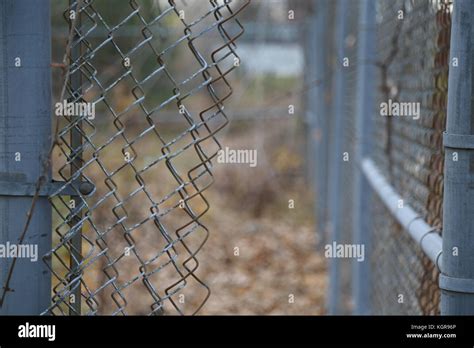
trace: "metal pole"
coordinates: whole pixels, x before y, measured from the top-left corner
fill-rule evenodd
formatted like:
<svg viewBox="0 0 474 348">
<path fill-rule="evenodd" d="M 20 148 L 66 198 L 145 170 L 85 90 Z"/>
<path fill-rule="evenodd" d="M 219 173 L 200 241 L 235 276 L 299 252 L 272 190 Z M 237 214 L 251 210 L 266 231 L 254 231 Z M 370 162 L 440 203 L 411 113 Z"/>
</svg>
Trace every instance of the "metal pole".
<svg viewBox="0 0 474 348">
<path fill-rule="evenodd" d="M 305 157 L 307 160 L 307 170 L 308 180 L 312 185 L 315 202 L 315 212 L 316 222 L 318 225 L 321 206 L 319 201 L 320 191 L 320 184 L 317 168 L 317 163 L 319 156 L 317 152 L 314 135 L 316 124 L 315 88 L 308 90 L 305 101 L 305 105 L 306 111 L 305 116 L 306 142 L 306 150 Z M 305 70 L 304 83 L 307 87 L 316 80 L 316 67 L 317 63 L 315 58 L 317 50 L 315 37 L 316 33 L 315 28 L 315 23 L 317 19 L 315 12 L 315 1 L 310 1 L 306 10 L 310 13 L 305 21 L 305 43 L 304 47 L 305 57 Z M 316 227 L 317 233 L 321 230 Z"/>
<path fill-rule="evenodd" d="M 331 152 L 328 157 L 332 161 L 330 170 L 331 174 L 329 204 L 329 224 L 330 237 L 329 243 L 341 243 L 341 192 L 342 176 L 341 168 L 343 159 L 342 154 L 343 127 L 344 83 L 345 78 L 343 64 L 345 31 L 347 11 L 347 0 L 339 0 L 337 4 L 336 17 L 336 64 L 334 90 L 334 118 L 332 132 L 332 141 Z M 337 258 L 332 258 L 329 267 L 329 285 L 328 308 L 329 314 L 341 314 L 341 309 L 342 291 L 340 282 L 341 270 L 340 260 Z"/>
<path fill-rule="evenodd" d="M 316 228 L 318 237 L 318 248 L 322 248 L 325 243 L 324 231 L 326 222 L 326 215 L 325 213 L 327 204 L 326 191 L 327 187 L 325 173 L 327 164 L 327 160 L 325 154 L 325 145 L 328 140 L 323 123 L 323 120 L 326 115 L 324 111 L 324 91 L 325 57 L 326 51 L 325 38 L 326 34 L 328 5 L 327 0 L 321 0 L 313 2 L 316 6 L 306 22 L 306 41 L 305 50 L 306 54 L 305 83 L 308 87 L 306 103 L 307 107 L 306 117 L 306 121 L 308 128 L 308 160 L 309 172 L 313 186 L 315 201 Z"/>
<path fill-rule="evenodd" d="M 321 0 L 317 2 L 315 26 L 315 37 L 313 40 L 316 45 L 315 50 L 315 78 L 318 82 L 314 90 L 313 99 L 315 103 L 315 111 L 316 128 L 313 137 L 317 140 L 315 143 L 317 156 L 316 165 L 318 184 L 318 220 L 317 222 L 319 237 L 318 247 L 322 249 L 326 242 L 325 227 L 327 223 L 327 168 L 328 164 L 327 157 L 327 148 L 329 140 L 329 136 L 327 128 L 327 113 L 325 99 L 325 91 L 327 87 L 326 74 L 326 69 L 327 65 L 326 58 L 327 54 L 328 24 L 329 8 L 330 4 L 328 0 Z"/>
<path fill-rule="evenodd" d="M 354 313 L 359 315 L 370 314 L 370 230 L 371 226 L 370 215 L 367 210 L 371 201 L 371 190 L 366 178 L 362 175 L 361 168 L 362 159 L 370 155 L 372 127 L 372 109 L 374 101 L 374 66 L 372 61 L 375 51 L 374 43 L 375 39 L 375 5 L 373 0 L 363 0 L 360 6 L 358 45 L 357 96 L 356 125 L 356 140 L 355 157 L 357 169 L 354 173 L 354 208 L 354 224 L 353 237 L 354 243 L 364 245 L 366 256 L 362 262 L 353 260 L 353 287 Z"/>
<path fill-rule="evenodd" d="M 443 273 L 440 277 L 441 297 L 441 313 L 447 315 L 474 315 L 474 158 L 474 110 L 472 100 L 474 81 L 474 2 L 470 0 L 456 0 L 454 4 L 452 20 L 448 99 L 447 129 L 444 135 L 445 156 L 443 230 Z"/>
<path fill-rule="evenodd" d="M 70 315 L 81 315 L 81 273 L 79 270 L 82 259 L 82 227 L 76 230 L 74 235 L 71 239 L 70 253 L 71 283 L 73 287 L 71 292 L 74 297 L 74 302 L 71 297 L 69 300 L 70 304 L 69 311 Z M 71 164 L 71 177 L 77 173 L 83 165 L 82 160 L 82 136 L 80 131 L 82 123 L 79 119 L 76 126 L 71 129 L 70 138 L 71 147 L 75 157 Z M 79 99 L 82 94 L 82 81 L 81 70 L 70 75 L 70 84 L 71 90 L 77 95 L 71 99 L 75 102 L 81 102 Z M 73 42 L 71 46 L 71 61 L 73 62 L 79 59 L 81 55 L 81 48 L 80 37 L 75 30 L 73 37 Z M 71 197 L 75 203 L 74 205 L 78 210 L 72 219 L 70 224 L 71 228 L 79 223 L 82 218 L 82 213 L 79 208 L 83 203 L 79 196 Z M 81 13 L 79 10 L 80 3 L 75 0 L 70 0 L 70 7 L 75 9 L 77 18 L 75 24 L 76 30 L 80 30 L 81 24 Z M 70 31 L 74 20 L 70 20 Z M 82 174 L 77 180 L 80 182 L 82 181 Z M 75 122 L 74 117 L 70 122 Z"/>
<path fill-rule="evenodd" d="M 32 219 L 24 239 L 20 254 L 14 252 L 14 245 L 18 245 L 32 202 L 33 190 L 16 190 L 16 188 L 33 187 L 43 171 L 44 161 L 51 139 L 51 67 L 50 4 L 49 0 L 1 0 L 0 6 L 0 245 L 11 253 L 0 258 L 0 291 L 3 292 L 14 255 L 27 257 L 17 257 L 16 262 L 0 314 L 39 314 L 50 305 L 51 285 L 50 273 L 41 258 L 51 247 L 51 208 L 45 193 L 38 198 Z M 45 180 L 50 181 L 50 173 L 48 168 Z"/>
</svg>

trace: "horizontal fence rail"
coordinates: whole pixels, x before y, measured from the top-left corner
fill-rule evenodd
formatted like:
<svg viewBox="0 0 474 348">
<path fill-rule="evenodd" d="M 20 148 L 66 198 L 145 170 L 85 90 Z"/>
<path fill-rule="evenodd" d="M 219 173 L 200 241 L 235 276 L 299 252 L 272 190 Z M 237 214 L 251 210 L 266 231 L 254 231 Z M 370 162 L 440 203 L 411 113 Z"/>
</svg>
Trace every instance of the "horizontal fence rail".
<svg viewBox="0 0 474 348">
<path fill-rule="evenodd" d="M 422 249 L 432 262 L 442 271 L 441 257 L 442 251 L 442 238 L 436 233 L 437 229 L 430 226 L 425 222 L 421 216 L 414 211 L 412 207 L 404 203 L 403 199 L 388 182 L 369 158 L 362 161 L 362 170 L 373 189 L 386 207 L 404 230 L 408 232 L 413 239 Z"/>
</svg>

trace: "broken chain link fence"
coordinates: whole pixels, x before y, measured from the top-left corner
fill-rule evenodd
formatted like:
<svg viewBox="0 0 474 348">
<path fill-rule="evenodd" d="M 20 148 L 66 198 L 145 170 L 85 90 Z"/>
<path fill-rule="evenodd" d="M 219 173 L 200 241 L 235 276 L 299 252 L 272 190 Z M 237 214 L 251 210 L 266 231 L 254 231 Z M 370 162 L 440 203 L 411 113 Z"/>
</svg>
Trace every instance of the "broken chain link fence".
<svg viewBox="0 0 474 348">
<path fill-rule="evenodd" d="M 201 220 L 210 206 L 203 193 L 213 183 L 212 162 L 221 146 L 215 134 L 229 122 L 223 108 L 232 91 L 227 77 L 240 63 L 236 50 L 236 41 L 244 32 L 237 17 L 249 1 L 217 1 L 201 2 L 132 0 L 111 6 L 110 2 L 85 0 L 70 2 L 69 7 L 63 9 L 64 21 L 69 24 L 72 39 L 69 43 L 67 64 L 62 67 L 67 77 L 64 96 L 55 106 L 57 117 L 56 146 L 52 154 L 53 178 L 64 183 L 50 198 L 53 209 L 53 248 L 43 259 L 50 269 L 53 277 L 51 306 L 42 314 L 62 315 L 196 313 L 209 297 L 210 289 L 197 274 L 199 263 L 197 255 L 207 239 L 209 232 Z M 60 79 L 56 77 L 54 91 L 60 96 Z M 72 111 L 78 105 L 84 107 L 78 116 Z"/>
</svg>

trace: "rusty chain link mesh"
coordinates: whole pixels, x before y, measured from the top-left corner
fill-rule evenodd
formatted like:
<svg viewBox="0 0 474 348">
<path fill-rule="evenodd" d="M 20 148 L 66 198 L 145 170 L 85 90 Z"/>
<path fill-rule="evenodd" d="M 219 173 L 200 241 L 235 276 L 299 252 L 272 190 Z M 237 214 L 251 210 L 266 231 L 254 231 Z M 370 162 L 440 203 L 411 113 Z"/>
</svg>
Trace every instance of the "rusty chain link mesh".
<svg viewBox="0 0 474 348">
<path fill-rule="evenodd" d="M 69 78 L 65 97 L 70 102 L 86 102 L 95 105 L 95 116 L 59 117 L 58 144 L 52 158 L 54 179 L 64 181 L 63 187 L 49 198 L 54 210 L 53 249 L 43 258 L 50 268 L 53 276 L 52 303 L 42 314 L 129 314 L 196 313 L 208 298 L 210 289 L 197 275 L 199 263 L 197 256 L 209 234 L 201 219 L 210 206 L 203 193 L 213 183 L 212 162 L 221 146 L 214 135 L 228 123 L 223 104 L 232 93 L 227 75 L 239 65 L 235 42 L 244 32 L 237 17 L 250 0 L 196 2 L 131 0 L 113 4 L 116 8 L 110 10 L 110 2 L 86 0 L 71 3 L 64 13 L 65 21 L 73 25 L 74 39 L 70 44 Z M 168 117 L 174 119 L 173 128 L 166 123 Z M 74 196 L 65 195 L 68 188 L 75 192 Z M 70 14 L 77 15 L 75 26 Z"/>
<path fill-rule="evenodd" d="M 450 2 L 446 0 L 426 1 L 381 1 L 377 3 L 376 51 L 377 55 L 377 93 L 374 114 L 374 159 L 379 167 L 407 204 L 411 206 L 432 226 L 440 232 L 442 226 L 443 172 L 444 155 L 442 144 L 442 134 L 445 128 L 446 114 L 450 28 Z M 374 197 L 372 208 L 373 229 L 372 236 L 374 252 L 371 257 L 373 274 L 372 290 L 373 314 L 439 314 L 440 295 L 437 269 L 410 237 L 396 222 L 378 198 Z M 379 117 L 380 102 L 395 101 L 420 103 L 420 118 L 416 120 L 406 117 Z M 399 19 L 399 10 L 403 11 L 404 19 Z M 403 295 L 403 302 L 399 303 L 399 295 Z"/>
</svg>

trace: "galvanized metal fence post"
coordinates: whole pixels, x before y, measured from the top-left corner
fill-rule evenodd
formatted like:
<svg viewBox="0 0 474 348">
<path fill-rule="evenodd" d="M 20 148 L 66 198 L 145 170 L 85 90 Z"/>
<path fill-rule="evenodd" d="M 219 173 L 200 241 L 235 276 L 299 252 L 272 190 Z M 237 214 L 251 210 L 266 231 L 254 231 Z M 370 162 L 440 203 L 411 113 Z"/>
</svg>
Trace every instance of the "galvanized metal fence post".
<svg viewBox="0 0 474 348">
<path fill-rule="evenodd" d="M 332 142 L 331 151 L 328 155 L 328 162 L 331 166 L 330 168 L 329 215 L 329 230 L 330 232 L 329 243 L 341 243 L 341 226 L 342 172 L 341 168 L 343 159 L 342 154 L 342 150 L 343 134 L 341 134 L 343 127 L 344 97 L 344 70 L 343 65 L 345 33 L 347 10 L 347 0 L 339 0 L 337 4 L 336 15 L 336 66 L 334 79 L 334 109 L 331 139 Z M 342 292 L 340 279 L 341 275 L 341 261 L 337 258 L 332 258 L 329 267 L 329 281 L 328 314 L 341 314 L 341 309 Z"/>
<path fill-rule="evenodd" d="M 319 183 L 318 207 L 319 211 L 317 224 L 320 238 L 319 239 L 318 247 L 322 249 L 326 241 L 327 207 L 327 187 L 328 157 L 327 157 L 329 137 L 327 123 L 328 113 L 326 109 L 325 94 L 328 83 L 326 79 L 327 74 L 326 70 L 327 64 L 326 60 L 327 56 L 327 40 L 330 38 L 328 34 L 329 0 L 321 0 L 317 2 L 316 13 L 315 33 L 316 51 L 315 55 L 316 83 L 314 99 L 315 101 L 315 115 L 317 122 L 317 126 L 316 133 L 312 135 L 317 139 L 317 171 L 318 175 L 317 179 Z"/>
<path fill-rule="evenodd" d="M 318 247 L 322 248 L 325 243 L 325 228 L 327 217 L 327 145 L 329 138 L 327 131 L 326 120 L 327 114 L 325 108 L 325 89 L 327 85 L 325 82 L 326 52 L 326 47 L 325 43 L 327 39 L 328 9 L 329 4 L 327 0 L 313 1 L 314 6 L 312 15 L 308 17 L 308 21 L 306 24 L 306 43 L 305 47 L 307 63 L 306 62 L 305 84 L 308 89 L 306 106 L 307 110 L 306 116 L 308 127 L 308 140 L 310 145 L 308 153 L 308 164 L 310 167 L 316 202 L 316 226 L 318 237 Z"/>
<path fill-rule="evenodd" d="M 0 259 L 0 292 L 5 294 L 0 310 L 0 314 L 38 314 L 49 306 L 51 290 L 51 275 L 41 258 L 51 247 L 51 207 L 43 190 L 39 197 L 23 242 L 24 247 L 16 249 L 22 254 L 12 253 L 19 242 L 24 230 L 38 178 L 43 174 L 46 182 L 50 181 L 50 169 L 44 170 L 44 162 L 51 139 L 51 69 L 50 4 L 49 0 L 2 0 L 0 4 L 0 243 L 6 252 L 11 252 Z M 15 256 L 26 256 L 16 258 L 15 265 L 11 272 Z"/>
<path fill-rule="evenodd" d="M 75 288 L 71 291 L 74 298 L 68 299 L 70 303 L 69 312 L 70 315 L 81 315 L 81 282 L 82 278 L 80 268 L 82 253 L 82 226 L 80 223 L 82 216 L 81 210 L 78 210 L 72 220 L 70 226 L 75 229 L 74 235 L 71 239 L 71 252 L 70 256 L 71 278 L 71 285 Z M 76 125 L 71 130 L 70 136 L 71 152 L 71 156 L 75 157 L 71 164 L 71 176 L 76 175 L 82 166 L 82 137 L 81 133 L 82 121 L 78 120 Z M 76 8 L 75 13 L 77 18 L 73 29 L 73 20 L 70 18 L 69 26 L 69 30 L 74 30 L 73 41 L 71 47 L 70 57 L 72 62 L 79 60 L 81 53 L 81 38 L 78 32 L 81 26 L 81 14 L 79 6 L 79 1 L 73 0 L 69 0 L 69 4 L 71 8 Z M 82 80 L 81 71 L 78 71 L 70 76 L 70 87 L 77 97 L 72 99 L 79 99 L 82 94 Z M 81 197 L 76 196 L 71 198 L 74 202 L 74 206 L 79 209 L 82 203 Z M 82 175 L 80 174 L 77 180 L 82 182 Z M 77 103 L 81 100 L 73 100 Z"/>
<path fill-rule="evenodd" d="M 321 184 L 319 178 L 317 164 L 319 159 L 318 148 L 314 135 L 317 127 L 316 114 L 316 99 L 317 94 L 316 90 L 317 86 L 314 88 L 309 88 L 306 94 L 305 105 L 306 112 L 305 115 L 306 139 L 306 152 L 308 179 L 312 187 L 315 200 L 316 231 L 318 236 L 321 230 L 319 229 L 321 205 L 319 200 Z M 304 46 L 305 58 L 305 71 L 304 82 L 306 86 L 310 86 L 316 79 L 317 64 L 316 56 L 317 52 L 316 39 L 317 31 L 316 27 L 317 17 L 315 10 L 315 6 L 316 0 L 308 2 L 308 9 L 310 12 L 305 21 L 305 42 Z"/>
<path fill-rule="evenodd" d="M 447 128 L 444 136 L 445 156 L 443 229 L 443 273 L 440 277 L 440 286 L 442 290 L 441 305 L 441 313 L 447 315 L 474 315 L 474 224 L 472 220 L 474 216 L 474 124 L 472 96 L 474 84 L 474 2 L 470 0 L 456 0 L 454 4 L 454 10 L 452 18 L 451 44 L 449 78 Z"/>
<path fill-rule="evenodd" d="M 370 204 L 371 188 L 361 169 L 362 159 L 370 155 L 371 142 L 373 106 L 374 100 L 374 61 L 374 47 L 375 5 L 373 0 L 363 0 L 360 7 L 358 38 L 357 100 L 356 121 L 356 140 L 355 157 L 357 169 L 354 173 L 354 197 L 353 201 L 354 221 L 353 237 L 354 243 L 364 245 L 365 257 L 363 261 L 353 260 L 353 284 L 354 314 L 370 314 L 370 231 L 371 225 L 370 216 L 367 212 Z"/>
</svg>

